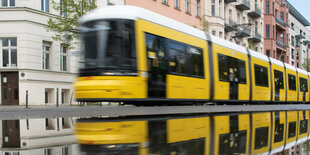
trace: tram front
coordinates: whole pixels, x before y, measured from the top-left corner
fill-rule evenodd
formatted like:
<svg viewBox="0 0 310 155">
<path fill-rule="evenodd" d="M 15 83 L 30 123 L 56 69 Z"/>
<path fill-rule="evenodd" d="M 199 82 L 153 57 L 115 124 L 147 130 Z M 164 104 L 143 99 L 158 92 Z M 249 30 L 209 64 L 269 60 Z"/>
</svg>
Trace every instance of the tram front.
<svg viewBox="0 0 310 155">
<path fill-rule="evenodd" d="M 135 20 L 121 19 L 104 19 L 88 20 L 81 24 L 82 53 L 81 60 L 81 67 L 79 71 L 79 76 L 75 84 L 75 93 L 77 101 L 84 102 L 121 101 L 125 101 L 129 99 L 138 99 L 143 97 L 144 95 L 141 87 L 145 87 L 144 78 L 138 76 L 137 65 L 137 59 L 135 29 Z"/>
</svg>

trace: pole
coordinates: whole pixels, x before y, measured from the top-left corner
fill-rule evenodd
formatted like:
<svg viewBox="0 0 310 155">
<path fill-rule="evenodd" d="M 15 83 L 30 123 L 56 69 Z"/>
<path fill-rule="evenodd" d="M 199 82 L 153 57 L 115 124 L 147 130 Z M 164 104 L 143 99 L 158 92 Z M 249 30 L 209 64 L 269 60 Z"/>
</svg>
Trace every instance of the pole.
<svg viewBox="0 0 310 155">
<path fill-rule="evenodd" d="M 59 101 L 58 97 L 58 93 L 59 89 L 57 87 L 56 92 L 56 107 L 59 107 L 59 102 L 58 99 Z"/>
<path fill-rule="evenodd" d="M 28 107 L 28 90 L 26 90 L 26 110 Z"/>
</svg>

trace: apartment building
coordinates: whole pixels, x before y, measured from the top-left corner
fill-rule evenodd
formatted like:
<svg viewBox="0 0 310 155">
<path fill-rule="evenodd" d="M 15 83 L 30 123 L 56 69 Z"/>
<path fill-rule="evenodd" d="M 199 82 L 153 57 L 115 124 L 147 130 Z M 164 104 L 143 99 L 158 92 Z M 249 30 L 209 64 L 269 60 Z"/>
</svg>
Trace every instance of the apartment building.
<svg viewBox="0 0 310 155">
<path fill-rule="evenodd" d="M 186 24 L 202 30 L 203 28 L 203 22 L 202 18 L 204 13 L 204 1 L 206 0 L 142 0 L 124 0 L 125 5 L 131 5 L 141 7 L 160 14 L 171 18 Z"/>
<path fill-rule="evenodd" d="M 205 2 L 205 17 L 208 24 L 208 30 L 210 34 L 214 35 L 237 44 L 257 51 L 263 53 L 264 46 L 263 33 L 264 17 L 262 13 L 263 4 L 263 0 L 210 0 Z"/>
<path fill-rule="evenodd" d="M 289 58 L 288 45 L 288 34 L 289 36 L 288 18 L 289 8 L 286 2 L 286 0 L 265 0 L 264 3 L 264 8 L 265 12 L 264 16 L 265 28 L 265 39 L 264 43 L 265 49 L 264 54 L 271 57 L 284 62 L 288 63 Z"/>
<path fill-rule="evenodd" d="M 72 92 L 72 83 L 75 79 L 75 75 L 77 68 L 77 56 L 75 51 L 69 51 L 62 43 L 52 39 L 53 33 L 46 30 L 47 20 L 50 18 L 61 14 L 52 8 L 50 0 L 21 1 L 17 0 L 2 0 L 0 6 L 0 20 L 1 24 L 0 35 L 0 77 L 1 86 L 0 93 L 2 105 L 24 105 L 28 97 L 28 103 L 33 105 L 56 104 L 69 104 Z"/>
<path fill-rule="evenodd" d="M 289 13 L 288 17 L 289 21 L 288 26 L 289 24 L 289 50 L 290 54 L 288 63 L 293 66 L 307 70 L 308 69 L 303 66 L 304 62 L 306 65 L 307 61 L 304 60 L 309 57 L 310 39 L 310 32 L 307 28 L 307 26 L 310 26 L 310 23 L 288 2 L 287 3 L 289 7 Z"/>
</svg>

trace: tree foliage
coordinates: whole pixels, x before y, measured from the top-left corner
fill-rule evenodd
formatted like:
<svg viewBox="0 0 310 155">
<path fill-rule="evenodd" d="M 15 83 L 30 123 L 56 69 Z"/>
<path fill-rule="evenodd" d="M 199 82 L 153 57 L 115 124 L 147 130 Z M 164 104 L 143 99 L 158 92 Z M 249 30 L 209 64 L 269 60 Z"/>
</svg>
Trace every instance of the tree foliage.
<svg viewBox="0 0 310 155">
<path fill-rule="evenodd" d="M 302 65 L 305 70 L 309 72 L 310 72 L 310 59 L 309 58 L 305 58 L 303 64 Z"/>
<path fill-rule="evenodd" d="M 48 21 L 47 30 L 55 32 L 52 38 L 65 44 L 69 47 L 73 42 L 74 44 L 74 40 L 77 40 L 79 31 L 78 29 L 79 27 L 78 19 L 86 13 L 86 12 L 91 10 L 97 7 L 95 3 L 95 0 L 59 0 L 59 3 L 54 0 L 52 2 L 52 6 L 59 14 L 58 16 L 50 17 Z"/>
</svg>

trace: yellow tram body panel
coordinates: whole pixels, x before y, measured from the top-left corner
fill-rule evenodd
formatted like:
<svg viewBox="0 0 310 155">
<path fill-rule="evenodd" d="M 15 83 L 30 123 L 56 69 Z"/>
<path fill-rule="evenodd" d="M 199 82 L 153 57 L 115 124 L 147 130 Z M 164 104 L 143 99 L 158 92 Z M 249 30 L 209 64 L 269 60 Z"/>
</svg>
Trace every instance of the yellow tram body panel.
<svg viewBox="0 0 310 155">
<path fill-rule="evenodd" d="M 298 128 L 298 140 L 300 139 L 307 138 L 309 129 L 309 111 L 298 111 L 298 121 L 299 119 Z"/>
<path fill-rule="evenodd" d="M 268 152 L 269 151 L 270 135 L 270 126 L 271 116 L 270 112 L 266 113 L 253 113 L 252 116 L 252 135 L 252 153 L 256 154 Z"/>
<path fill-rule="evenodd" d="M 274 93 L 275 91 L 275 75 L 274 71 L 277 70 L 277 71 L 281 71 L 283 75 L 283 88 L 280 88 L 280 93 L 279 91 L 280 96 L 279 101 L 286 101 L 286 93 L 285 76 L 284 67 L 279 66 L 274 64 L 272 64 L 272 75 L 273 79 L 272 77 L 273 85 L 273 95 Z M 275 95 L 274 95 L 273 96 L 273 99 L 271 100 L 275 101 Z"/>
<path fill-rule="evenodd" d="M 272 134 L 273 132 L 272 139 L 272 149 L 276 149 L 282 146 L 284 146 L 285 140 L 285 136 L 286 122 L 286 115 L 285 111 L 280 111 L 278 114 L 278 116 L 276 116 L 276 112 L 272 112 L 273 116 L 273 120 L 272 121 L 273 125 Z M 279 118 L 276 118 L 277 117 Z M 279 122 L 276 122 L 277 121 Z"/>
<path fill-rule="evenodd" d="M 225 115 L 223 116 L 214 116 L 214 138 L 214 154 L 216 155 L 221 154 L 220 152 L 221 148 L 220 143 L 230 143 L 229 141 L 225 142 L 226 141 L 221 141 L 221 136 L 225 136 L 225 134 L 231 134 L 233 135 L 237 133 L 231 133 L 230 125 L 236 125 L 237 122 L 230 123 L 230 117 L 229 115 Z M 245 144 L 245 152 L 234 152 L 236 153 L 247 154 L 249 151 L 249 147 L 250 127 L 250 118 L 249 114 L 240 114 L 238 115 L 234 115 L 236 116 L 238 120 L 238 124 L 237 125 L 239 133 L 236 135 L 241 135 L 245 130 L 245 134 L 246 138 L 245 137 L 246 142 L 242 143 Z M 240 144 L 238 144 L 238 147 L 240 147 Z"/>
<path fill-rule="evenodd" d="M 286 139 L 286 144 L 293 142 L 297 140 L 296 137 L 297 139 L 297 125 L 298 121 L 297 117 L 298 113 L 297 111 L 288 111 L 286 112 L 287 118 L 287 129 L 286 136 L 287 134 Z"/>
<path fill-rule="evenodd" d="M 308 79 L 308 75 L 302 74 L 303 73 L 298 73 L 298 85 L 297 83 L 296 89 L 300 90 L 299 91 L 298 97 L 299 95 L 298 101 L 302 102 L 303 101 L 309 101 L 309 92 L 308 85 L 309 81 Z M 307 84 L 305 86 L 301 86 L 301 83 L 300 78 L 303 78 L 307 80 Z M 302 87 L 306 87 L 307 89 L 306 93 L 305 91 L 305 97 L 302 90 Z"/>
<path fill-rule="evenodd" d="M 205 141 L 205 154 L 209 154 L 210 138 L 210 134 L 209 136 L 210 130 L 210 118 L 208 117 L 199 117 L 195 118 L 189 118 L 171 119 L 167 120 L 167 142 L 168 144 L 182 142 L 182 141 L 186 141 L 198 139 L 204 139 Z"/>
<path fill-rule="evenodd" d="M 297 93 L 298 95 L 297 90 L 298 89 L 297 80 L 296 71 L 291 70 L 287 68 L 286 69 L 286 78 L 287 94 L 287 101 L 298 101 L 298 100 Z M 290 90 L 289 85 L 289 74 L 292 75 L 294 75 L 296 79 L 296 90 Z"/>
<path fill-rule="evenodd" d="M 76 122 L 76 130 L 75 135 L 77 140 L 80 144 L 93 145 L 116 144 L 122 144 L 139 143 L 139 155 L 147 155 L 147 150 L 145 146 L 148 140 L 147 137 L 147 121 L 125 121 L 123 122 Z"/>
<path fill-rule="evenodd" d="M 221 81 L 219 77 L 219 65 L 218 54 L 220 54 L 242 60 L 245 62 L 246 82 L 246 84 L 239 83 L 238 86 L 238 100 L 240 100 L 244 101 L 249 100 L 249 83 L 248 64 L 248 55 L 245 54 L 237 51 L 234 51 L 225 47 L 218 45 L 213 43 L 213 48 L 212 46 L 213 51 L 213 55 L 214 79 L 214 100 L 229 100 L 230 98 L 229 94 L 230 89 L 230 85 L 229 81 Z"/>
<path fill-rule="evenodd" d="M 203 49 L 204 69 L 204 78 L 197 78 L 185 76 L 173 75 L 167 74 L 166 77 L 167 81 L 166 84 L 167 94 L 167 98 L 172 99 L 209 99 L 209 69 L 208 56 L 207 43 L 206 41 L 186 34 L 164 27 L 144 20 L 138 19 L 136 22 L 138 26 L 138 45 L 139 53 L 146 53 L 145 36 L 145 32 L 149 33 L 177 41 Z M 145 66 L 147 61 L 145 54 L 138 56 L 139 62 Z M 147 68 L 142 68 L 145 69 Z"/>
<path fill-rule="evenodd" d="M 167 75 L 167 86 L 168 84 L 167 91 L 167 98 L 182 99 L 209 99 L 209 93 L 206 92 L 208 92 L 207 83 L 205 79 L 200 79 L 188 77 L 173 75 Z"/>
<path fill-rule="evenodd" d="M 252 70 L 252 74 L 253 82 L 252 80 L 253 88 L 253 95 L 252 100 L 255 101 L 270 101 L 271 97 L 271 94 L 270 89 L 271 91 L 270 85 L 271 87 L 270 80 L 270 71 L 269 62 L 253 57 L 252 56 L 251 63 Z M 255 80 L 255 64 L 258 65 L 262 66 L 267 68 L 268 78 L 268 87 L 258 86 L 256 85 Z"/>
<path fill-rule="evenodd" d="M 93 76 L 91 77 L 79 77 L 75 83 L 75 92 L 76 98 L 108 98 L 112 99 L 113 98 L 146 98 L 147 94 L 146 93 L 146 78 L 140 77 L 130 77 L 126 76 L 122 77 L 118 76 Z"/>
</svg>

